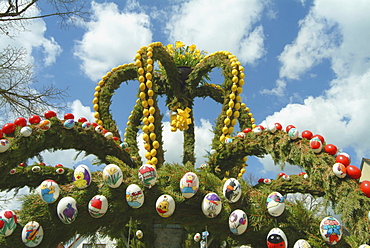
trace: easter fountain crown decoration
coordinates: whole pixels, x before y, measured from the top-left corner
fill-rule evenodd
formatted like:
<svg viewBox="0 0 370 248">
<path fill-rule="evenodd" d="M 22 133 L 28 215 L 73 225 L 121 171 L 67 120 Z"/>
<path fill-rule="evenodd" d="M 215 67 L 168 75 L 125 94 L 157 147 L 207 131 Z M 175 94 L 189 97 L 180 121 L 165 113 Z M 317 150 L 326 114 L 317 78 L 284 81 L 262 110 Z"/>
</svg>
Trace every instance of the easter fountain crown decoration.
<svg viewBox="0 0 370 248">
<path fill-rule="evenodd" d="M 60 185 L 58 201 L 48 203 L 36 194 L 24 195 L 22 209 L 18 214 L 22 225 L 36 220 L 43 228 L 42 247 L 55 247 L 58 242 L 66 242 L 77 233 L 86 236 L 101 232 L 120 241 L 118 245 L 122 247 L 127 233 L 142 230 L 141 240 L 136 240 L 136 246 L 154 247 L 153 224 L 167 224 L 178 223 L 188 234 L 183 241 L 186 247 L 194 246 L 193 235 L 207 227 L 207 234 L 214 244 L 220 244 L 225 240 L 231 245 L 250 244 L 254 247 L 265 247 L 267 234 L 278 225 L 284 232 L 281 237 L 293 241 L 304 238 L 315 247 L 329 247 L 328 243 L 318 233 L 321 216 L 317 216 L 317 209 L 307 209 L 302 202 L 284 202 L 285 206 L 275 204 L 283 203 L 285 194 L 297 192 L 323 197 L 334 204 L 336 212 L 341 213 L 341 220 L 350 230 L 351 236 L 343 237 L 336 247 L 355 247 L 370 241 L 370 234 L 367 216 L 369 200 L 359 189 L 359 183 L 353 178 L 338 178 L 331 168 L 339 156 L 319 149 L 326 142 L 313 138 L 299 138 L 295 127 L 285 131 L 277 125 L 266 128 L 256 125 L 252 114 L 241 99 L 242 87 L 244 83 L 244 68 L 235 56 L 225 51 L 216 52 L 203 57 L 193 65 L 184 85 L 181 81 L 175 58 L 169 49 L 157 41 L 140 49 L 135 56 L 135 63 L 124 64 L 114 68 L 102 77 L 95 89 L 93 104 L 95 123 L 79 122 L 71 121 L 70 115 L 62 120 L 53 115 L 44 116 L 49 122 L 32 121 L 27 127 L 17 126 L 1 139 L 0 163 L 3 176 L 0 180 L 0 190 L 17 189 L 24 186 L 36 188 L 45 180 L 53 180 Z M 157 96 L 166 96 L 167 107 L 171 110 L 193 110 L 195 97 L 209 97 L 223 106 L 215 124 L 211 151 L 206 165 L 196 170 L 194 148 L 195 139 L 193 122 L 187 122 L 193 119 L 192 111 L 186 112 L 176 130 L 182 130 L 184 136 L 183 165 L 165 163 L 162 136 L 162 117 L 157 101 Z M 105 170 L 90 173 L 86 168 L 81 178 L 72 169 L 48 166 L 37 163 L 25 167 L 26 160 L 46 150 L 73 149 L 95 155 L 101 164 L 107 164 Z M 286 162 L 301 166 L 310 178 L 298 175 L 270 180 L 253 186 L 246 183 L 242 178 L 245 168 L 246 156 L 262 157 L 268 153 L 281 168 Z M 134 80 L 139 82 L 138 98 L 129 117 L 123 140 L 110 110 L 111 98 L 122 83 Z M 22 247 L 22 241 L 19 237 L 22 231 L 18 226 L 13 235 L 0 238 L 1 247 Z M 214 67 L 220 67 L 224 76 L 224 82 L 220 85 L 201 83 Z M 141 159 L 136 138 L 141 128 L 146 154 Z M 189 172 L 194 172 L 199 180 L 197 186 L 191 185 L 195 177 L 182 179 Z M 165 73 L 153 70 L 155 60 L 159 62 Z M 332 240 L 340 240 L 328 232 L 323 224 L 321 229 Z M 210 212 L 203 207 L 223 203 Z M 143 187 L 138 174 L 152 187 Z M 238 121 L 241 131 L 235 135 L 234 127 Z M 64 224 L 61 220 L 65 219 L 62 214 L 73 216 Z M 171 216 L 165 214 L 170 208 L 173 212 Z M 235 189 L 242 189 L 237 198 Z M 72 175 L 78 183 L 72 183 Z M 59 204 L 61 210 L 57 213 L 56 209 Z M 180 48 L 188 49 L 178 42 Z M 186 185 L 179 185 L 184 179 Z M 148 167 L 140 169 L 143 164 Z"/>
</svg>

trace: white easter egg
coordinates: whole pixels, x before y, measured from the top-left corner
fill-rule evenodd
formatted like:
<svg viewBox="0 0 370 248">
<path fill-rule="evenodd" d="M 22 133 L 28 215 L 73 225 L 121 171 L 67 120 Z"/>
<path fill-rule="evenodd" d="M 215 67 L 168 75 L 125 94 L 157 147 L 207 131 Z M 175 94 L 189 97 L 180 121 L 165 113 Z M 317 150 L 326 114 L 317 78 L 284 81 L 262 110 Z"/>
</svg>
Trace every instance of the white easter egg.
<svg viewBox="0 0 370 248">
<path fill-rule="evenodd" d="M 106 197 L 102 195 L 95 195 L 89 202 L 88 207 L 88 211 L 92 217 L 96 218 L 100 218 L 101 217 L 107 212 L 108 208 L 108 201 Z"/>
<path fill-rule="evenodd" d="M 300 239 L 298 240 L 297 240 L 293 247 L 294 248 L 309 248 L 311 247 L 309 243 L 305 240 L 304 239 Z"/>
<path fill-rule="evenodd" d="M 342 236 L 342 226 L 339 221 L 335 218 L 331 216 L 328 216 L 323 219 L 320 224 L 320 231 L 321 235 L 326 242 L 332 245 L 333 245 L 337 244 L 340 240 Z"/>
<path fill-rule="evenodd" d="M 162 217 L 166 218 L 171 216 L 174 213 L 175 209 L 175 202 L 173 198 L 169 195 L 165 194 L 159 197 L 156 202 L 156 210 L 158 214 Z"/>
<path fill-rule="evenodd" d="M 215 193 L 211 192 L 206 195 L 203 200 L 202 203 L 201 207 L 204 214 L 205 215 L 210 218 L 214 218 L 215 217 L 220 213 L 222 209 L 222 205 L 221 198 Z"/>
<path fill-rule="evenodd" d="M 144 198 L 145 200 L 144 193 L 141 188 L 137 185 L 136 184 L 132 184 L 128 186 L 126 190 L 126 200 L 129 206 L 133 208 L 140 208 L 144 203 Z"/>
<path fill-rule="evenodd" d="M 267 236 L 267 247 L 269 248 L 273 248 L 277 247 L 286 248 L 288 247 L 288 242 L 287 238 L 285 234 L 281 229 L 277 228 L 272 228 L 274 229 L 271 229 Z"/>
<path fill-rule="evenodd" d="M 103 177 L 104 181 L 109 187 L 114 188 L 118 188 L 121 184 L 123 180 L 123 175 L 122 171 L 120 167 L 114 164 L 107 164 L 103 170 Z"/>
<path fill-rule="evenodd" d="M 78 213 L 77 204 L 74 198 L 70 197 L 64 197 L 58 202 L 57 209 L 57 214 L 61 221 L 65 224 L 71 224 L 76 218 Z"/>
<path fill-rule="evenodd" d="M 290 139 L 294 140 L 298 138 L 299 137 L 299 133 L 298 129 L 294 128 L 291 128 L 288 132 L 288 137 L 289 135 Z"/>
<path fill-rule="evenodd" d="M 42 199 L 43 200 L 47 203 L 49 204 L 53 203 L 58 199 L 60 192 L 60 187 L 54 180 L 48 179 L 42 182 L 39 187 L 39 193 Z"/>
<path fill-rule="evenodd" d="M 196 233 L 193 238 L 195 242 L 199 242 L 201 239 L 201 234 L 200 233 Z"/>
<path fill-rule="evenodd" d="M 2 210 L 4 211 L 0 211 L 0 219 L 1 223 L 3 223 L 2 227 L 0 229 L 0 236 L 4 236 L 6 237 L 11 235 L 16 228 L 18 223 L 17 218 L 14 212 L 10 210 Z"/>
<path fill-rule="evenodd" d="M 28 126 L 25 126 L 20 129 L 20 134 L 25 137 L 29 137 L 32 133 L 32 128 Z"/>
<path fill-rule="evenodd" d="M 338 178 L 342 178 L 346 177 L 347 173 L 346 172 L 346 167 L 341 163 L 336 163 L 334 164 L 332 169 L 334 173 Z"/>
<path fill-rule="evenodd" d="M 89 186 L 91 182 L 92 176 L 91 178 L 91 173 L 89 169 L 86 165 L 80 164 L 82 165 L 78 165 L 73 174 L 72 177 L 73 184 L 79 189 L 83 189 Z"/>
<path fill-rule="evenodd" d="M 51 124 L 50 120 L 43 120 L 38 124 L 38 128 L 43 131 L 46 131 L 50 129 L 51 125 Z"/>
<path fill-rule="evenodd" d="M 199 186 L 199 180 L 196 174 L 192 172 L 188 172 L 181 178 L 180 183 L 180 190 L 182 194 L 185 198 L 190 198 L 195 195 L 198 190 Z"/>
<path fill-rule="evenodd" d="M 248 219 L 246 214 L 243 210 L 237 209 L 230 214 L 229 219 L 229 225 L 230 231 L 234 234 L 239 235 L 243 234 L 246 230 L 248 225 Z"/>
<path fill-rule="evenodd" d="M 238 180 L 234 178 L 230 178 L 224 183 L 223 188 L 223 194 L 227 200 L 229 202 L 234 203 L 238 201 L 240 199 L 242 192 L 241 186 Z"/>
<path fill-rule="evenodd" d="M 21 238 L 24 244 L 28 247 L 35 247 L 39 245 L 42 242 L 44 234 L 42 226 L 37 222 L 36 221 L 33 221 L 29 222 L 23 227 L 21 235 Z"/>
<path fill-rule="evenodd" d="M 136 236 L 139 240 L 140 239 L 143 237 L 143 232 L 141 230 L 137 230 L 136 232 Z"/>
<path fill-rule="evenodd" d="M 156 170 L 152 165 L 148 164 L 143 164 L 139 169 L 138 176 L 141 181 L 145 187 L 151 188 L 156 182 L 157 174 Z"/>
<path fill-rule="evenodd" d="M 366 244 L 362 244 L 364 245 L 360 245 L 359 248 L 370 248 L 370 246 Z"/>
<path fill-rule="evenodd" d="M 272 193 L 268 195 L 266 203 L 269 214 L 275 217 L 277 217 L 281 215 L 284 211 L 285 207 L 284 198 L 279 192 L 272 192 Z"/>
<path fill-rule="evenodd" d="M 6 139 L 0 139 L 0 153 L 2 153 L 6 151 L 7 151 L 10 146 L 10 141 Z"/>
</svg>

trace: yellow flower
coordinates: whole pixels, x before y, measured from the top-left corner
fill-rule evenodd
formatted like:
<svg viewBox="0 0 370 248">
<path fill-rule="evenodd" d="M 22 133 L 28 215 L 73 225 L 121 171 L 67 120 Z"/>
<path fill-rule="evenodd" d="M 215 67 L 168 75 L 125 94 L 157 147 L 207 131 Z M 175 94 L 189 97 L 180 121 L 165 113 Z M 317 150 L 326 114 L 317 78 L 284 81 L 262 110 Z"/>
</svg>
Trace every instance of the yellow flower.
<svg viewBox="0 0 370 248">
<path fill-rule="evenodd" d="M 196 47 L 196 45 L 192 44 L 193 45 L 189 46 L 189 50 L 192 52 L 195 51 Z"/>
<path fill-rule="evenodd" d="M 176 45 L 175 43 L 176 49 L 179 48 L 183 47 L 186 45 L 181 41 L 176 41 Z"/>
</svg>

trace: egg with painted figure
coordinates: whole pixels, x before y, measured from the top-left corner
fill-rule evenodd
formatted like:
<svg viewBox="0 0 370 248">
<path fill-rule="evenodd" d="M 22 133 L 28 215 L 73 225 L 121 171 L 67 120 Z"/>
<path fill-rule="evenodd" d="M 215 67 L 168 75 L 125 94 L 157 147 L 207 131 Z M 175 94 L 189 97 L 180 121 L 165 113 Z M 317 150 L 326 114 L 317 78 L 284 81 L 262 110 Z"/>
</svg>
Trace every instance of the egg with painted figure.
<svg viewBox="0 0 370 248">
<path fill-rule="evenodd" d="M 332 169 L 334 173 L 338 178 L 342 178 L 346 177 L 347 173 L 346 172 L 346 168 L 343 164 L 339 163 L 336 163 L 334 164 Z"/>
<path fill-rule="evenodd" d="M 2 153 L 8 150 L 10 146 L 10 141 L 6 139 L 0 139 L 0 153 Z"/>
<path fill-rule="evenodd" d="M 126 200 L 129 206 L 133 208 L 140 208 L 144 203 L 144 201 L 145 199 L 143 190 L 137 185 L 135 184 L 131 184 L 127 187 L 126 192 Z"/>
<path fill-rule="evenodd" d="M 22 127 L 20 130 L 20 134 L 24 137 L 29 137 L 32 133 L 32 128 L 28 126 L 24 126 L 26 127 Z"/>
<path fill-rule="evenodd" d="M 229 219 L 229 225 L 230 231 L 234 234 L 239 235 L 243 234 L 246 230 L 248 225 L 248 219 L 246 214 L 243 210 L 239 209 L 236 209 L 230 214 Z"/>
<path fill-rule="evenodd" d="M 301 239 L 297 240 L 293 247 L 294 248 L 311 248 L 310 244 L 305 240 L 304 239 Z"/>
<path fill-rule="evenodd" d="M 123 178 L 123 173 L 120 167 L 114 164 L 107 164 L 103 170 L 103 179 L 106 184 L 110 187 L 113 188 L 117 188 L 122 184 Z"/>
<path fill-rule="evenodd" d="M 171 195 L 164 194 L 159 197 L 156 202 L 156 210 L 159 215 L 164 218 L 168 218 L 169 217 L 174 213 L 175 209 L 175 202 Z"/>
<path fill-rule="evenodd" d="M 38 189 L 39 193 L 39 194 L 44 201 L 49 204 L 54 203 L 59 198 L 60 192 L 60 187 L 54 180 L 48 179 L 46 180 L 45 180 L 40 184 Z"/>
<path fill-rule="evenodd" d="M 267 248 L 287 248 L 288 246 L 288 241 L 286 236 L 284 232 L 279 228 L 275 228 L 271 229 L 267 236 Z"/>
<path fill-rule="evenodd" d="M 337 244 L 340 240 L 342 236 L 343 232 L 342 231 L 342 226 L 338 220 L 334 217 L 332 216 L 328 216 L 323 219 L 320 224 L 320 233 L 323 238 L 328 244 L 333 245 Z"/>
<path fill-rule="evenodd" d="M 87 187 L 91 184 L 92 176 L 89 168 L 88 167 L 88 166 L 81 164 L 82 165 L 78 165 L 74 171 L 72 178 L 73 184 L 79 189 L 83 189 Z"/>
<path fill-rule="evenodd" d="M 221 211 L 222 209 L 222 204 L 221 199 L 216 193 L 212 192 L 210 193 L 209 193 L 204 197 L 201 205 L 202 211 L 207 217 L 212 218 L 216 217 Z"/>
<path fill-rule="evenodd" d="M 199 186 L 199 180 L 196 174 L 192 172 L 188 172 L 181 178 L 180 183 L 180 190 L 182 194 L 185 198 L 190 198 L 196 194 L 198 190 Z"/>
<path fill-rule="evenodd" d="M 38 222 L 34 221 L 30 221 L 23 227 L 21 235 L 21 238 L 24 244 L 28 247 L 35 247 L 39 245 L 42 241 L 44 236 L 44 232 L 42 227 Z"/>
<path fill-rule="evenodd" d="M 43 131 L 46 131 L 50 129 L 51 125 L 51 124 L 50 120 L 43 120 L 38 124 L 38 128 Z"/>
<path fill-rule="evenodd" d="M 199 242 L 201 239 L 201 234 L 200 233 L 196 233 L 193 238 L 195 242 Z"/>
<path fill-rule="evenodd" d="M 2 210 L 4 211 L 0 211 L 0 236 L 6 237 L 11 235 L 13 233 L 17 226 L 17 222 L 18 223 L 16 214 L 13 211 L 9 210 Z"/>
<path fill-rule="evenodd" d="M 89 202 L 88 207 L 88 211 L 90 215 L 94 218 L 99 218 L 103 216 L 107 211 L 108 209 L 108 201 L 106 197 L 102 195 L 95 195 Z"/>
<path fill-rule="evenodd" d="M 242 193 L 242 190 L 241 185 L 237 179 L 233 178 L 230 178 L 224 183 L 223 188 L 223 194 L 227 201 L 233 203 L 237 202 L 240 198 Z"/>
<path fill-rule="evenodd" d="M 77 204 L 75 199 L 71 197 L 64 197 L 58 202 L 57 209 L 57 214 L 60 220 L 65 224 L 71 224 L 76 218 L 78 213 Z"/>
<path fill-rule="evenodd" d="M 277 217 L 281 215 L 284 212 L 285 208 L 285 200 L 283 196 L 278 192 L 273 192 L 269 194 L 267 198 L 267 203 L 266 203 L 269 214 L 275 217 Z"/>
<path fill-rule="evenodd" d="M 146 187 L 150 188 L 155 185 L 157 177 L 157 173 L 155 168 L 152 165 L 148 164 L 143 164 L 139 169 L 138 176 L 140 180 L 143 184 Z"/>
<path fill-rule="evenodd" d="M 89 122 L 83 122 L 85 123 L 81 123 L 83 124 L 81 125 L 84 130 L 90 130 L 92 128 L 92 124 Z"/>
<path fill-rule="evenodd" d="M 68 119 L 64 121 L 63 126 L 67 129 L 72 129 L 75 125 L 75 121 L 72 119 Z"/>
</svg>

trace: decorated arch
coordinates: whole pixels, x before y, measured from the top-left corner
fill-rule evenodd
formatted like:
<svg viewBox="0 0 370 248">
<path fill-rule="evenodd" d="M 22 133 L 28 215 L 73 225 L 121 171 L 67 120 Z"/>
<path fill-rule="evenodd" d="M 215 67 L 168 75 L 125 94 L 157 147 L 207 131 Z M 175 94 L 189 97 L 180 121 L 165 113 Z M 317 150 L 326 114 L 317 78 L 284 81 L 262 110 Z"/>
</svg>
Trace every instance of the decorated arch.
<svg viewBox="0 0 370 248">
<path fill-rule="evenodd" d="M 18 189 L 27 186 L 40 192 L 59 193 L 52 201 L 47 201 L 42 193 L 33 193 L 23 198 L 22 209 L 18 212 L 8 210 L 0 212 L 1 247 L 22 247 L 23 243 L 43 247 L 56 247 L 59 242 L 67 242 L 77 233 L 84 236 L 93 236 L 98 232 L 119 240 L 118 246 L 124 247 L 131 242 L 131 247 L 155 247 L 157 236 L 152 227 L 176 224 L 185 232 L 180 241 L 186 247 L 197 247 L 197 234 L 206 230 L 207 242 L 213 247 L 249 244 L 253 247 L 265 247 L 267 242 L 272 242 L 269 238 L 279 236 L 289 247 L 302 238 L 313 247 L 358 247 L 362 244 L 370 243 L 370 228 L 368 214 L 370 208 L 369 191 L 370 183 L 358 183 L 358 171 L 351 169 L 342 154 L 338 154 L 336 146 L 326 143 L 322 136 L 298 135 L 298 129 L 292 125 L 284 129 L 278 123 L 265 127 L 256 124 L 252 114 L 240 97 L 244 83 L 244 69 L 234 54 L 224 51 L 209 54 L 179 42 L 174 46 L 165 46 L 157 42 L 139 49 L 133 63 L 120 65 L 107 73 L 96 86 L 93 100 L 94 124 L 85 120 L 75 121 L 72 115 L 59 120 L 55 113 L 45 115 L 45 120 L 30 118 L 28 125 L 20 122 L 8 123 L 1 141 L 0 158 L 2 176 L 0 180 L 0 190 Z M 220 112 L 215 124 L 211 150 L 206 164 L 196 169 L 194 147 L 195 142 L 193 109 L 196 97 L 202 98 L 209 97 L 221 105 Z M 283 167 L 285 163 L 302 167 L 306 175 L 280 175 L 274 180 L 267 180 L 256 185 L 248 185 L 242 176 L 247 169 L 247 156 L 263 157 L 267 154 L 271 155 L 275 163 Z M 60 166 L 46 166 L 35 163 L 27 166 L 26 162 L 46 150 L 60 150 L 71 149 L 95 155 L 101 164 L 105 166 L 104 170 L 91 172 L 86 164 L 73 169 Z M 182 165 L 166 163 L 164 156 L 161 112 L 157 102 L 158 96 L 164 96 L 171 115 L 171 131 L 181 131 L 184 136 Z M 130 115 L 122 138 L 110 108 L 113 96 L 122 83 L 136 84 L 138 89 L 137 100 Z M 322 209 L 308 209 L 301 201 L 283 201 L 288 193 L 300 193 L 326 200 L 340 216 L 340 224 L 334 216 L 326 219 L 333 229 L 328 229 Z M 224 79 L 222 85 L 209 84 L 209 73 L 216 67 L 221 69 Z M 145 157 L 140 157 L 137 137 L 140 132 L 144 143 Z M 129 241 L 127 237 L 138 230 L 144 234 Z M 271 210 L 267 204 L 271 201 L 276 201 L 277 209 Z M 197 178 L 199 184 L 184 185 L 183 181 L 192 182 Z M 186 181 L 184 175 L 193 177 Z M 40 225 L 44 232 L 40 236 Z M 37 236 L 39 241 L 33 241 Z"/>
</svg>

